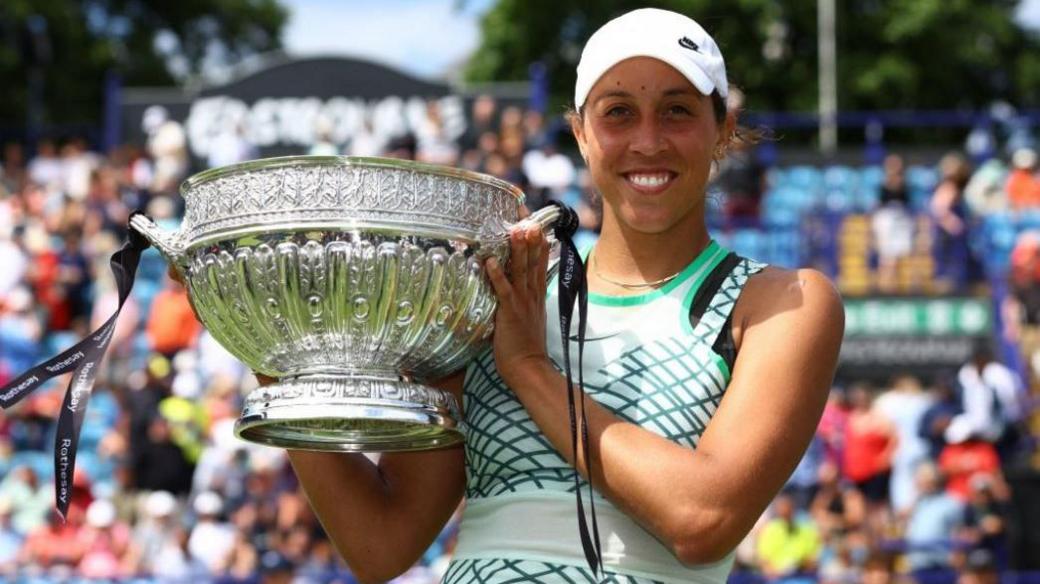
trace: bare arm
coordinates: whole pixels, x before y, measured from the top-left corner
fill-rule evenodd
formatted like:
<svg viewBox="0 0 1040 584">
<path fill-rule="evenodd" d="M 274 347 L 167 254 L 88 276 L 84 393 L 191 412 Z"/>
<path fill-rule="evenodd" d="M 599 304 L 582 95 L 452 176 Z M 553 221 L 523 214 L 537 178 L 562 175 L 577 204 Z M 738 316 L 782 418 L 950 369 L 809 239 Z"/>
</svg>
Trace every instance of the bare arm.
<svg viewBox="0 0 1040 584">
<path fill-rule="evenodd" d="M 382 455 L 377 466 L 362 454 L 301 451 L 289 450 L 289 457 L 313 509 L 336 548 L 361 582 L 384 582 L 408 570 L 435 539 L 458 505 L 464 492 L 465 478 L 463 450 L 461 446 L 428 452 L 390 453 Z M 461 374 L 436 385 L 454 392 L 461 405 Z"/>
<path fill-rule="evenodd" d="M 682 562 L 701 563 L 720 560 L 741 541 L 793 470 L 811 439 L 826 401 L 843 332 L 844 313 L 837 292 L 825 278 L 814 271 L 787 272 L 774 270 L 752 279 L 740 300 L 733 322 L 741 322 L 740 349 L 727 393 L 694 451 L 623 420 L 588 400 L 590 451 L 595 462 L 593 480 L 599 491 L 667 545 Z M 536 292 L 539 282 L 526 286 L 516 283 L 520 275 L 515 262 L 511 283 L 502 270 L 489 264 L 489 274 L 501 301 L 496 319 L 496 359 L 499 371 L 556 449 L 586 477 L 589 471 L 583 458 L 571 459 L 565 380 L 533 344 L 541 332 L 530 326 L 535 312 L 544 309 L 544 295 Z M 526 255 L 514 245 L 513 261 Z M 530 274 L 541 273 L 532 260 Z"/>
</svg>

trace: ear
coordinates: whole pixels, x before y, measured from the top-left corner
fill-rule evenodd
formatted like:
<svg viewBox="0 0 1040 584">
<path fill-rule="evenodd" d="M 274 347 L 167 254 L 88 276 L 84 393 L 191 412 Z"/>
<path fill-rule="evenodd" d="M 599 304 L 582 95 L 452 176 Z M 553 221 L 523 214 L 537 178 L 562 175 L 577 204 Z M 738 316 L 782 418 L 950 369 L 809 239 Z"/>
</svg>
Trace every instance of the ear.
<svg viewBox="0 0 1040 584">
<path fill-rule="evenodd" d="M 581 155 L 586 164 L 588 161 L 586 136 L 584 130 L 582 119 L 576 112 L 572 112 L 567 117 L 573 134 L 575 138 Z"/>
<path fill-rule="evenodd" d="M 729 149 L 736 132 L 738 112 L 732 109 L 727 111 L 724 122 L 719 129 L 719 137 L 714 152 L 718 153 L 717 160 L 721 160 Z"/>
</svg>

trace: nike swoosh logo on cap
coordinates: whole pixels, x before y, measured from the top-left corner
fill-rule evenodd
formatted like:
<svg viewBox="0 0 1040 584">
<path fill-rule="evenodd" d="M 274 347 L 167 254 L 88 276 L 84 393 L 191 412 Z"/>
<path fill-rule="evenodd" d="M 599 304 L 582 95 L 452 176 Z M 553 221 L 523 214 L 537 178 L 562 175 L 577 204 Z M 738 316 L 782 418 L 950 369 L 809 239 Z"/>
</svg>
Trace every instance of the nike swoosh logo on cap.
<svg viewBox="0 0 1040 584">
<path fill-rule="evenodd" d="M 680 38 L 678 42 L 679 45 L 684 48 L 699 52 L 699 46 L 687 37 L 683 36 L 685 37 Z"/>
</svg>

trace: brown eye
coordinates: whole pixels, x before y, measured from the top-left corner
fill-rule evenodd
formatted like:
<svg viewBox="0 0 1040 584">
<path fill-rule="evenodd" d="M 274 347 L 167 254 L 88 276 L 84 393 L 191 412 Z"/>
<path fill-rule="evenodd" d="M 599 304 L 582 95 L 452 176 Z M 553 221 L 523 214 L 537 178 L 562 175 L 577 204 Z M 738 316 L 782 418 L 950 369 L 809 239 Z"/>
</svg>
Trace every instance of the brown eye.
<svg viewBox="0 0 1040 584">
<path fill-rule="evenodd" d="M 618 105 L 609 108 L 605 113 L 605 117 L 623 117 L 628 115 L 630 111 L 627 107 Z"/>
</svg>

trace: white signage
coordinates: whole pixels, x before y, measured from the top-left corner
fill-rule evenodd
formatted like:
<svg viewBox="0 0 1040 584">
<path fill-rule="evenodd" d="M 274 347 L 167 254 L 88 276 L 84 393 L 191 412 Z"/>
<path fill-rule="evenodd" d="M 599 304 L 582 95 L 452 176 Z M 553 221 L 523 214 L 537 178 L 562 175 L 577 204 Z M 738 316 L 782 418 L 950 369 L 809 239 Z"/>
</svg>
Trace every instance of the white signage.
<svg viewBox="0 0 1040 584">
<path fill-rule="evenodd" d="M 315 97 L 287 98 L 263 98 L 250 105 L 237 98 L 226 96 L 210 96 L 193 101 L 186 123 L 186 130 L 192 154 L 198 157 L 207 157 L 215 140 L 240 131 L 248 142 L 260 148 L 280 145 L 291 146 L 311 146 L 324 130 L 334 144 L 346 144 L 358 134 L 369 134 L 384 142 L 408 132 L 422 142 L 434 129 L 429 119 L 427 99 L 419 97 L 404 98 L 392 96 L 372 101 L 356 98 L 337 97 L 325 100 Z M 456 95 L 436 99 L 445 138 L 454 140 L 463 134 L 467 126 L 462 99 Z"/>
</svg>

